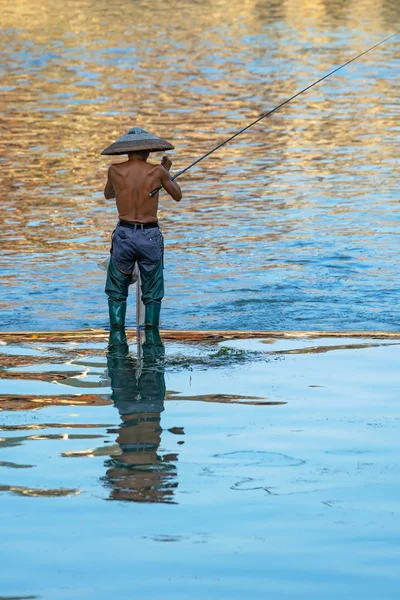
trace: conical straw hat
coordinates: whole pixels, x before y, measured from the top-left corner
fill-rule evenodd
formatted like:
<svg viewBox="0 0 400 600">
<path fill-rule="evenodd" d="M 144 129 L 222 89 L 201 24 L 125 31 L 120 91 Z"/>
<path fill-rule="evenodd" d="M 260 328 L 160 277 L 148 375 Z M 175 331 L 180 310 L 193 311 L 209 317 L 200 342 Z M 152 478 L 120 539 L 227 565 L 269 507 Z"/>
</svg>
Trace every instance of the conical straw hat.
<svg viewBox="0 0 400 600">
<path fill-rule="evenodd" d="M 125 154 L 131 152 L 143 150 L 156 151 L 161 151 L 173 149 L 175 147 L 167 141 L 151 134 L 138 127 L 134 127 L 112 144 L 102 151 L 101 155 L 112 155 Z"/>
</svg>

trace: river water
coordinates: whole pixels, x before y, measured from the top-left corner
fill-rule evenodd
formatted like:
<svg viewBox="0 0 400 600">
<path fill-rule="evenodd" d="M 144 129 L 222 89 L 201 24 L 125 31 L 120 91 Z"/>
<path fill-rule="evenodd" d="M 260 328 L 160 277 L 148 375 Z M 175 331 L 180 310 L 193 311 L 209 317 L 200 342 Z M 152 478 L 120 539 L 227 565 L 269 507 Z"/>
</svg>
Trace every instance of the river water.
<svg viewBox="0 0 400 600">
<path fill-rule="evenodd" d="M 1 254 L 1 328 L 8 330 L 69 329 L 108 325 L 103 273 L 96 266 L 107 254 L 116 213 L 113 201 L 105 201 L 102 194 L 108 162 L 100 150 L 135 124 L 174 141 L 173 169 L 180 169 L 262 113 L 363 50 L 400 28 L 400 4 L 394 0 L 273 0 L 265 4 L 256 0 L 146 1 L 67 0 L 59 4 L 46 0 L 1 2 L 0 70 Z M 399 203 L 398 184 L 399 154 L 400 36 L 374 51 L 304 95 L 202 163 L 181 179 L 184 201 L 177 205 L 162 195 L 160 217 L 166 241 L 166 296 L 162 316 L 163 326 L 174 328 L 376 330 L 397 330 L 400 316 L 398 298 Z"/>
<path fill-rule="evenodd" d="M 84 339 L 61 343 L 45 338 L 14 343 L 0 335 L 0 538 L 0 597 L 5 600 L 56 600 L 152 599 L 279 600 L 397 600 L 399 596 L 399 537 L 400 449 L 398 395 L 400 344 L 392 340 L 341 339 L 295 340 L 239 340 L 209 345 L 166 343 L 164 360 L 154 352 L 154 363 L 143 346 L 143 363 L 137 363 L 134 356 L 105 356 L 103 341 L 89 343 Z"/>
</svg>

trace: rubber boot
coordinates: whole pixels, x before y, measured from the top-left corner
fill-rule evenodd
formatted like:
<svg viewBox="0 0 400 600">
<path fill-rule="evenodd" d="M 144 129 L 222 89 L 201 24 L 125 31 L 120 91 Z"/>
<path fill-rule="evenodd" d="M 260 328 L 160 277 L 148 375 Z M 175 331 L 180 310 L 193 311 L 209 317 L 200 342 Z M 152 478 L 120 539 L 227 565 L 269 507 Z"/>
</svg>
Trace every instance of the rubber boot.
<svg viewBox="0 0 400 600">
<path fill-rule="evenodd" d="M 127 304 L 126 300 L 115 300 L 110 297 L 108 300 L 109 306 L 110 334 L 108 348 L 110 350 L 120 350 L 122 354 L 125 353 L 128 347 L 125 329 L 125 321 Z"/>
<path fill-rule="evenodd" d="M 145 306 L 145 326 L 158 328 L 159 326 L 161 304 L 164 294 L 163 267 L 163 262 L 161 258 L 152 270 L 148 271 L 139 265 L 141 278 L 141 283 L 142 301 Z"/>
<path fill-rule="evenodd" d="M 150 365 L 156 361 L 164 358 L 165 354 L 165 349 L 160 334 L 159 329 L 148 325 L 145 329 L 145 341 L 143 344 L 143 361 L 145 365 Z"/>
<path fill-rule="evenodd" d="M 160 316 L 161 306 L 161 302 L 152 302 L 145 305 L 145 324 L 146 330 L 151 327 L 159 329 Z"/>
<path fill-rule="evenodd" d="M 111 257 L 107 275 L 106 286 L 105 290 L 108 297 L 110 326 L 109 350 L 119 350 L 123 353 L 128 349 L 125 329 L 125 323 L 127 300 L 130 278 L 130 276 L 123 273 L 115 266 Z"/>
</svg>

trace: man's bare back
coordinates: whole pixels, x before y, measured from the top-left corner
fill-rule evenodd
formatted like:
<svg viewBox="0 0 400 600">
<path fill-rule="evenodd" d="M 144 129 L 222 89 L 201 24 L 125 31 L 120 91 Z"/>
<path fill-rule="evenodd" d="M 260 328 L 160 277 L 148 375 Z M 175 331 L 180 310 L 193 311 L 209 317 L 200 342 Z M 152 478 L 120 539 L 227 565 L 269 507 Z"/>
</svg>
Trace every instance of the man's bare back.
<svg viewBox="0 0 400 600">
<path fill-rule="evenodd" d="M 105 199 L 115 198 L 120 220 L 136 223 L 148 223 L 157 222 L 157 215 L 159 194 L 149 196 L 153 190 L 161 186 L 175 200 L 179 202 L 183 196 L 178 184 L 170 180 L 169 170 L 172 164 L 169 158 L 164 156 L 160 165 L 155 165 L 147 162 L 148 150 L 130 153 L 128 161 L 111 165 L 108 172 L 108 180 L 104 191 Z"/>
</svg>

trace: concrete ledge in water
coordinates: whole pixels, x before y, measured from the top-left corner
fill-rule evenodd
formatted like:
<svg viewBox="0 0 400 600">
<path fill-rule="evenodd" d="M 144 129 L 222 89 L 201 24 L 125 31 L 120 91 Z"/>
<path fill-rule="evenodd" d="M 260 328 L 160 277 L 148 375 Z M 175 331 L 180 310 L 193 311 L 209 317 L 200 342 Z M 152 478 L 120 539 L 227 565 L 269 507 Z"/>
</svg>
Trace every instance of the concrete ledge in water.
<svg viewBox="0 0 400 600">
<path fill-rule="evenodd" d="M 188 341 L 217 341 L 239 339 L 298 339 L 305 338 L 314 339 L 321 338 L 400 339 L 400 331 L 280 331 L 272 331 L 262 330 L 258 331 L 234 330 L 230 331 L 216 330 L 207 330 L 203 331 L 193 330 L 160 330 L 163 340 Z M 65 342 L 94 341 L 107 340 L 109 331 L 102 329 L 82 329 L 84 330 L 67 331 L 63 330 L 57 331 L 38 331 L 6 332 L 0 333 L 0 343 L 31 341 Z M 127 336 L 132 342 L 136 337 L 137 329 L 127 329 Z"/>
</svg>

